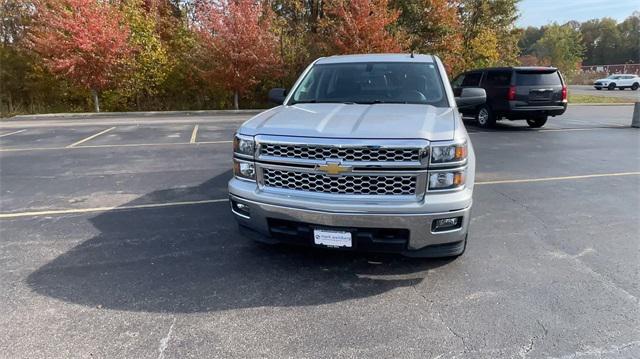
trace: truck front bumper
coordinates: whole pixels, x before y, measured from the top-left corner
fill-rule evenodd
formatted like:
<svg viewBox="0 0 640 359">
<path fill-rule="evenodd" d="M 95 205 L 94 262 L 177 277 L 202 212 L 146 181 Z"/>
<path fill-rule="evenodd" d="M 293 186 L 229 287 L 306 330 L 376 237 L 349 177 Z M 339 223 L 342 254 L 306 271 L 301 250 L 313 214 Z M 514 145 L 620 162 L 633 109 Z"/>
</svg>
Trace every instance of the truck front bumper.
<svg viewBox="0 0 640 359">
<path fill-rule="evenodd" d="M 241 227 L 243 234 L 255 240 L 270 243 L 288 243 L 304 245 L 313 245 L 313 228 L 341 229 L 354 233 L 354 249 L 358 250 L 401 253 L 408 256 L 439 257 L 459 254 L 464 250 L 469 223 L 471 205 L 461 209 L 432 213 L 384 213 L 327 211 L 270 204 L 230 194 L 231 208 Z M 433 231 L 433 224 L 436 219 L 460 217 L 460 226 L 449 230 Z M 242 211 L 237 208 L 239 203 Z"/>
</svg>

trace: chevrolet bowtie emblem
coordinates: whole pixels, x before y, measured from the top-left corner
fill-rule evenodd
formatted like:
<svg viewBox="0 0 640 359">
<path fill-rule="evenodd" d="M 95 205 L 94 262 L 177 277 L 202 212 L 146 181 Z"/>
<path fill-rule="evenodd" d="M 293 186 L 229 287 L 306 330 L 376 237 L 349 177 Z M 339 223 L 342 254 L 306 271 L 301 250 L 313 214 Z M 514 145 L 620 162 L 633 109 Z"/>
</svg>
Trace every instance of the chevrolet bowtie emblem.
<svg viewBox="0 0 640 359">
<path fill-rule="evenodd" d="M 342 165 L 338 162 L 327 162 L 323 165 L 316 165 L 315 169 L 326 173 L 330 175 L 337 175 L 346 172 L 350 172 L 352 168 L 348 166 L 344 166 Z"/>
</svg>

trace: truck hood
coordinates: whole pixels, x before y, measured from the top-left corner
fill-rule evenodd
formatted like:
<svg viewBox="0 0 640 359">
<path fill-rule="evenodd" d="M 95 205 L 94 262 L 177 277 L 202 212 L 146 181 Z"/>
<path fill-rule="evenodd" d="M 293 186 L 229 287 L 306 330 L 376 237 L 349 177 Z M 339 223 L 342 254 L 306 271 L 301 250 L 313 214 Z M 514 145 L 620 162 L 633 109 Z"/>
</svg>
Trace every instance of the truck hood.
<svg viewBox="0 0 640 359">
<path fill-rule="evenodd" d="M 378 138 L 385 139 L 425 139 L 433 141 L 453 139 L 456 124 L 455 117 L 457 113 L 453 108 L 442 108 L 429 105 L 409 104 L 375 104 L 369 105 L 357 104 L 328 103 L 324 104 L 301 104 L 290 106 L 277 106 L 254 117 L 243 124 L 239 132 L 246 135 L 273 135 L 315 137 L 364 139 Z"/>
<path fill-rule="evenodd" d="M 604 78 L 602 79 L 598 79 L 593 82 L 610 82 L 615 81 L 614 79 Z"/>
</svg>

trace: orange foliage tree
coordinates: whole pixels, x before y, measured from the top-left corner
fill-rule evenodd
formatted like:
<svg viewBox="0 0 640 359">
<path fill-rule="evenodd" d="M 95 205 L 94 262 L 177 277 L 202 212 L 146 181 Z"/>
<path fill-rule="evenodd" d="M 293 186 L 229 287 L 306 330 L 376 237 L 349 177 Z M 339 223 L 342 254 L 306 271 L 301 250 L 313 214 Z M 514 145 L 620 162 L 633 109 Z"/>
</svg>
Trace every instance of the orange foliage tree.
<svg viewBox="0 0 640 359">
<path fill-rule="evenodd" d="M 390 8 L 388 0 L 336 0 L 325 4 L 326 19 L 324 23 L 325 34 L 328 38 L 329 45 L 342 54 L 357 53 L 368 53 L 401 52 L 407 48 L 408 42 L 406 37 L 401 31 L 392 28 L 400 15 L 400 11 Z"/>
<path fill-rule="evenodd" d="M 118 71 L 131 52 L 128 42 L 129 28 L 124 24 L 121 14 L 115 4 L 109 2 L 90 0 L 46 0 L 37 2 L 35 20 L 28 39 L 30 48 L 42 57 L 44 65 L 53 73 L 91 91 L 96 113 L 100 110 L 98 93 L 112 85 Z"/>
<path fill-rule="evenodd" d="M 196 17 L 195 30 L 200 40 L 201 58 L 202 62 L 199 66 L 203 79 L 213 86 L 219 86 L 233 93 L 233 101 L 235 110 L 239 108 L 239 96 L 249 91 L 261 80 L 277 74 L 279 68 L 278 43 L 277 38 L 271 31 L 271 25 L 273 13 L 269 7 L 262 3 L 251 0 L 233 0 L 229 1 L 199 0 L 196 4 L 195 19 Z"/>
</svg>

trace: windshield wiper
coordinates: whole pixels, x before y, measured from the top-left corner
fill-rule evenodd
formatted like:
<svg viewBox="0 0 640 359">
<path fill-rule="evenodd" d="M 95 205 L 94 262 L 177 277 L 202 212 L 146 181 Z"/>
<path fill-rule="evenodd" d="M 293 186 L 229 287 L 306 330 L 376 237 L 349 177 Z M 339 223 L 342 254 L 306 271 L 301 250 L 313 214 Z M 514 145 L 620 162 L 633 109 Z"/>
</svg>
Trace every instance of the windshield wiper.
<svg viewBox="0 0 640 359">
<path fill-rule="evenodd" d="M 391 100 L 392 101 L 382 100 L 373 100 L 375 101 L 370 101 L 356 102 L 354 103 L 361 104 L 406 104 L 409 102 L 405 101 Z"/>
<path fill-rule="evenodd" d="M 292 105 L 299 104 L 310 103 L 314 103 L 318 102 L 314 99 L 310 99 L 312 100 L 306 100 L 294 101 L 293 100 Z"/>
</svg>

